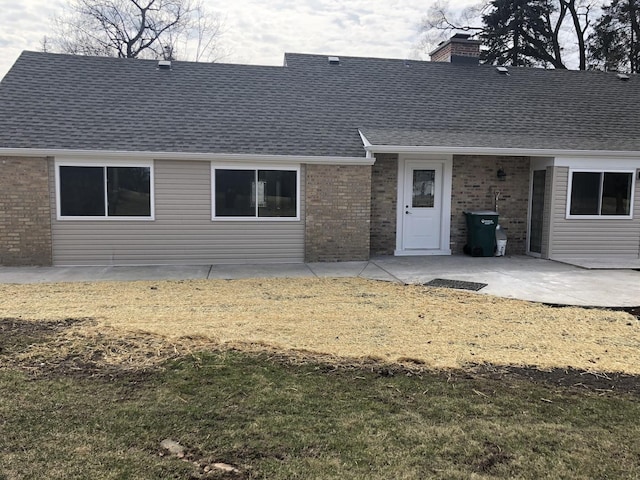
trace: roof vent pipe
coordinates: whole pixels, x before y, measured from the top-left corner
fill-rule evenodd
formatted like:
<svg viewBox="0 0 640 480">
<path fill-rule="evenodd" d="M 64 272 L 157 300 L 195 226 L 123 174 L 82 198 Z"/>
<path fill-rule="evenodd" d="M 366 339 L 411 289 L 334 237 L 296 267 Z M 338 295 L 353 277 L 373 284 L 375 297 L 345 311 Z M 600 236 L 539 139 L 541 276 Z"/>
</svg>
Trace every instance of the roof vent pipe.
<svg viewBox="0 0 640 480">
<path fill-rule="evenodd" d="M 170 60 L 162 60 L 158 61 L 157 69 L 160 70 L 171 70 L 172 68 L 172 64 Z"/>
<path fill-rule="evenodd" d="M 331 65 L 340 65 L 340 58 L 336 56 L 329 56 L 328 59 L 328 63 Z"/>
</svg>

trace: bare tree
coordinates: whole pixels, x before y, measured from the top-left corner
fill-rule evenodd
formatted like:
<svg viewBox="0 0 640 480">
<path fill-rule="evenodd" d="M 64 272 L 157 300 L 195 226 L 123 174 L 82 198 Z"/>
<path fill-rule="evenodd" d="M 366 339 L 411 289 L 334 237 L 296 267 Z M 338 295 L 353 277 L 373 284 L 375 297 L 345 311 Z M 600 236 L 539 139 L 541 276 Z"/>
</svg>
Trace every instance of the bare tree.
<svg viewBox="0 0 640 480">
<path fill-rule="evenodd" d="M 595 2 L 587 0 L 559 0 L 561 5 L 565 7 L 568 12 L 571 19 L 577 44 L 579 59 L 579 70 L 587 70 L 587 53 L 588 55 L 587 43 L 588 35 L 592 26 L 590 15 L 595 6 Z"/>
<path fill-rule="evenodd" d="M 50 51 L 82 55 L 115 56 L 126 58 L 174 58 L 191 59 L 197 61 L 215 61 L 219 48 L 219 38 L 222 32 L 219 18 L 206 12 L 201 0 L 70 0 L 64 13 L 53 20 L 54 35 L 45 38 L 43 44 Z"/>
<path fill-rule="evenodd" d="M 192 5 L 193 11 L 191 20 L 168 31 L 165 37 L 161 39 L 164 45 L 165 59 L 182 58 L 188 58 L 195 61 L 217 61 L 224 55 L 219 44 L 219 39 L 223 33 L 220 18 L 209 15 L 201 1 Z M 171 58 L 167 57 L 166 52 L 171 52 Z"/>
<path fill-rule="evenodd" d="M 429 52 L 454 31 L 462 31 L 474 34 L 480 34 L 484 29 L 482 22 L 482 16 L 489 8 L 489 0 L 485 0 L 477 4 L 468 7 L 460 11 L 453 10 L 447 0 L 438 0 L 427 9 L 427 13 L 421 24 L 422 37 L 417 49 Z"/>
</svg>

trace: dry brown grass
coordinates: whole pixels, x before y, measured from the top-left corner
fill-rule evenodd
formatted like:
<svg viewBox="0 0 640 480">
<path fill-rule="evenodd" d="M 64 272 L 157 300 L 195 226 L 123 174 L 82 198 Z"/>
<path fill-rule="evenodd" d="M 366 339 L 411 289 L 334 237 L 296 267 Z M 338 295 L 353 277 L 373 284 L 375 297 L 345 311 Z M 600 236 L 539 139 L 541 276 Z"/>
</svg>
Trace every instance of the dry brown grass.
<svg viewBox="0 0 640 480">
<path fill-rule="evenodd" d="M 625 313 L 593 309 L 559 308 L 453 290 L 401 285 L 358 279 L 251 279 L 228 281 L 205 281 L 113 282 L 0 285 L 0 316 L 38 321 L 72 318 L 92 318 L 93 322 L 81 324 L 71 330 L 71 335 L 99 336 L 100 332 L 127 335 L 143 332 L 152 334 L 150 350 L 182 349 L 200 345 L 236 346 L 254 344 L 285 350 L 306 351 L 343 358 L 376 358 L 384 361 L 418 363 L 430 368 L 459 368 L 472 363 L 491 363 L 501 365 L 534 365 L 544 369 L 570 367 L 592 371 L 607 371 L 640 374 L 640 324 L 634 317 Z M 136 362 L 118 345 L 112 349 L 106 348 L 103 354 L 107 361 L 110 355 L 123 361 Z"/>
</svg>

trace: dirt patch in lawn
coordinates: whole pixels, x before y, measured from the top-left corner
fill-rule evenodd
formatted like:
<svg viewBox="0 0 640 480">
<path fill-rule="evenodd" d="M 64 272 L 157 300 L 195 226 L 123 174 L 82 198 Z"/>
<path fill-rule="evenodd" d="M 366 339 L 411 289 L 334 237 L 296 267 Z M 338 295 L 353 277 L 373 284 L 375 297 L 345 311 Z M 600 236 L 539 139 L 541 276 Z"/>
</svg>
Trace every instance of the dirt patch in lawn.
<svg viewBox="0 0 640 480">
<path fill-rule="evenodd" d="M 626 312 L 572 307 L 560 308 L 464 292 L 420 286 L 407 286 L 361 279 L 253 279 L 226 281 L 101 282 L 18 285 L 0 285 L 0 317 L 29 322 L 62 322 L 69 318 L 92 319 L 67 327 L 68 347 L 62 339 L 57 349 L 72 348 L 72 337 L 98 338 L 134 338 L 141 334 L 150 347 L 145 350 L 150 362 L 156 357 L 164 359 L 173 348 L 177 355 L 198 347 L 215 345 L 248 349 L 275 349 L 322 355 L 326 357 L 370 359 L 383 363 L 397 362 L 429 369 L 455 369 L 471 365 L 534 366 L 540 369 L 574 369 L 582 371 L 640 374 L 640 321 Z M 126 360 L 131 347 L 110 339 L 98 354 L 102 363 L 135 364 L 141 360 L 133 356 Z M 35 359 L 38 354 L 36 344 L 27 350 Z"/>
</svg>

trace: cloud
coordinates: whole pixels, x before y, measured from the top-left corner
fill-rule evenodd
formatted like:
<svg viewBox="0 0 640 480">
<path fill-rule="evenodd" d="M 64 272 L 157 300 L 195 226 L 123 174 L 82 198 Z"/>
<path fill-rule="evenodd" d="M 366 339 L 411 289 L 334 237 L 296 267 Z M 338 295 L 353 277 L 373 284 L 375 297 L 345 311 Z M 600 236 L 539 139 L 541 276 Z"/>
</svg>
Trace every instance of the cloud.
<svg viewBox="0 0 640 480">
<path fill-rule="evenodd" d="M 41 41 L 48 32 L 52 17 L 62 6 L 62 2 L 58 0 L 27 0 L 19 2 L 12 0 L 0 0 L 0 11 L 2 15 L 0 19 L 0 78 L 3 76 L 17 58 L 22 50 L 39 50 Z"/>
<path fill-rule="evenodd" d="M 224 21 L 224 34 L 221 46 L 231 54 L 223 60 L 228 62 L 273 65 L 281 65 L 284 52 L 292 52 L 402 58 L 407 57 L 418 40 L 420 20 L 425 14 L 430 2 L 419 0 L 299 0 L 293 2 L 288 0 L 205 0 L 205 5 L 210 11 L 217 12 Z M 53 15 L 61 13 L 65 0 L 0 0 L 0 9 L 3 13 L 0 19 L 0 78 L 4 75 L 23 49 L 39 50 L 42 38 L 50 32 L 50 21 Z"/>
<path fill-rule="evenodd" d="M 218 1 L 217 8 L 226 9 L 228 34 L 225 40 L 238 55 L 240 61 L 251 63 L 280 64 L 285 51 L 312 53 L 332 53 L 346 55 L 357 55 L 391 57 L 405 57 L 419 37 L 418 26 L 425 9 L 425 2 L 413 0 L 378 1 L 364 0 L 299 0 L 295 2 L 266 2 L 254 0 Z M 270 43 L 263 42 L 263 32 L 270 32 Z"/>
</svg>

